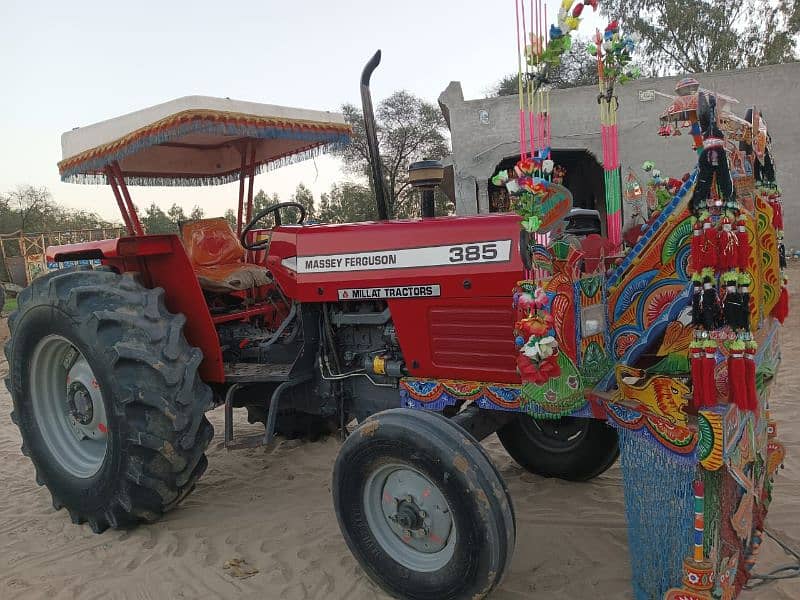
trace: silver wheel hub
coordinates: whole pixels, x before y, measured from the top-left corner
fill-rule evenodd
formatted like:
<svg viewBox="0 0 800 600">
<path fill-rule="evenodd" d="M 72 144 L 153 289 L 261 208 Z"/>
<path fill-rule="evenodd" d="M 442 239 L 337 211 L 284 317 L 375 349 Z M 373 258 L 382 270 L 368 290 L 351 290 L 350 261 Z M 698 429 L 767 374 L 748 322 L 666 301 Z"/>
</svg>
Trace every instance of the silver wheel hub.
<svg viewBox="0 0 800 600">
<path fill-rule="evenodd" d="M 399 465 L 383 465 L 366 482 L 364 493 L 365 510 L 370 529 L 380 545 L 395 561 L 412 570 L 426 572 L 439 570 L 447 564 L 454 554 L 456 533 L 450 508 L 443 494 L 425 475 L 410 467 Z"/>
<path fill-rule="evenodd" d="M 31 401 L 34 417 L 42 439 L 57 463 L 74 477 L 90 478 L 101 469 L 107 451 L 108 439 L 107 418 L 103 399 L 99 384 L 87 360 L 75 346 L 65 338 L 57 335 L 43 337 L 33 350 L 30 366 L 30 383 Z"/>
</svg>

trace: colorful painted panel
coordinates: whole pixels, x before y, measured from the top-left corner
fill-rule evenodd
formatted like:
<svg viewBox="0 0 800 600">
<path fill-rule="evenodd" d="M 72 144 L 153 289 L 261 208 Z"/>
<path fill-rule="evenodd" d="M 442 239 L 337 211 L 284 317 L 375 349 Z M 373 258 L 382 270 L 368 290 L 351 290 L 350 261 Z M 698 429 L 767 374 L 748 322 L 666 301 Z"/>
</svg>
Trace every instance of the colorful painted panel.
<svg viewBox="0 0 800 600">
<path fill-rule="evenodd" d="M 478 403 L 483 408 L 508 411 L 520 411 L 520 385 L 498 384 L 452 380 L 440 380 L 408 377 L 400 379 L 400 397 L 402 405 L 409 408 L 421 408 L 440 411 L 449 406 L 459 405 L 464 402 L 473 401 Z"/>
<path fill-rule="evenodd" d="M 763 288 L 762 292 L 763 302 L 763 314 L 768 316 L 779 299 L 781 281 L 780 268 L 778 258 L 777 235 L 772 225 L 773 221 L 773 209 L 763 195 L 758 195 L 756 199 L 756 205 L 757 231 L 759 252 L 756 259 L 760 259 Z"/>
</svg>

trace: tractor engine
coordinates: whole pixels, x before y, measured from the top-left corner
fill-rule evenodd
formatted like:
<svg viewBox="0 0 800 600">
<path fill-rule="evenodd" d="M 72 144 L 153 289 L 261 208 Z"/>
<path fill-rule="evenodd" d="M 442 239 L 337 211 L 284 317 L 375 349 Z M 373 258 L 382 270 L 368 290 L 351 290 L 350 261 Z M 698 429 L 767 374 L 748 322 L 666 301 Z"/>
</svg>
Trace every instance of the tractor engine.
<svg viewBox="0 0 800 600">
<path fill-rule="evenodd" d="M 348 404 L 348 413 L 360 420 L 379 411 L 398 406 L 397 380 L 407 373 L 388 306 L 382 301 L 357 303 L 342 303 L 329 309 L 329 321 L 338 365 L 324 346 L 320 358 L 323 381 L 342 381 Z"/>
</svg>

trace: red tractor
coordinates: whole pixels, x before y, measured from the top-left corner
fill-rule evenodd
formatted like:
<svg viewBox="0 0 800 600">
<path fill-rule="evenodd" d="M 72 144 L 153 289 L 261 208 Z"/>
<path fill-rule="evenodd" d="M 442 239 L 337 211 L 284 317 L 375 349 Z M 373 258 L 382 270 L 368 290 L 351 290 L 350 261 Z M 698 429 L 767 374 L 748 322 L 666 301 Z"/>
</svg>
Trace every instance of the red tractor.
<svg viewBox="0 0 800 600">
<path fill-rule="evenodd" d="M 337 225 L 304 223 L 304 207 L 287 201 L 253 213 L 253 177 L 258 171 L 305 158 L 348 139 L 349 127 L 338 114 L 202 97 L 187 97 L 63 134 L 62 180 L 111 185 L 129 234 L 124 238 L 47 248 L 50 262 L 97 261 L 103 266 L 62 268 L 37 279 L 18 296 L 19 309 L 8 318 L 12 336 L 5 349 L 11 369 L 7 380 L 25 453 L 35 465 L 37 482 L 50 490 L 55 509 L 66 508 L 75 523 L 88 522 L 95 532 L 157 520 L 191 492 L 208 465 L 205 453 L 214 432 L 204 413 L 224 405 L 226 447 L 271 443 L 276 434 L 292 436 L 341 431 L 355 418 L 361 425 L 345 440 L 334 471 L 334 505 L 346 542 L 369 575 L 391 594 L 412 598 L 479 597 L 493 589 L 509 565 L 516 535 L 513 508 L 502 479 L 478 441 L 496 430 L 509 453 L 526 469 L 547 476 L 584 481 L 606 470 L 618 456 L 616 433 L 601 421 L 589 419 L 536 420 L 516 409 L 493 411 L 459 400 L 438 413 L 403 408 L 399 383 L 406 377 L 517 384 L 510 291 L 520 277 L 519 218 L 511 214 L 387 221 L 368 83 L 380 57 L 377 53 L 362 74 L 362 95 L 373 160 L 380 222 Z M 180 235 L 145 235 L 127 186 L 219 184 L 236 180 L 240 181 L 236 231 L 222 218 L 182 223 Z M 250 422 L 265 422 L 265 433 L 256 439 L 234 440 L 232 409 L 246 407 Z M 275 219 L 272 228 L 261 225 L 269 215 Z"/>
</svg>

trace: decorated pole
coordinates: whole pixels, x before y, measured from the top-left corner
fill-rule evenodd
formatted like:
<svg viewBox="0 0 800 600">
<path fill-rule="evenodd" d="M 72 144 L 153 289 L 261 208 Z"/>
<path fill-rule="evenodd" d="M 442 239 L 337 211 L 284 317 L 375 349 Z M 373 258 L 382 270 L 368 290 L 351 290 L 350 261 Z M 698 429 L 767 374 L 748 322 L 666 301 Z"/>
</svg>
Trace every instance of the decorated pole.
<svg viewBox="0 0 800 600">
<path fill-rule="evenodd" d="M 589 45 L 589 52 L 595 55 L 597 60 L 600 113 L 607 225 L 607 236 L 615 253 L 621 251 L 622 239 L 622 191 L 618 143 L 617 109 L 618 101 L 614 93 L 614 87 L 617 82 L 622 83 L 638 76 L 638 68 L 628 68 L 634 46 L 632 38 L 622 36 L 617 21 L 611 21 L 602 34 L 597 30 L 594 45 Z"/>
<path fill-rule="evenodd" d="M 694 552 L 693 557 L 696 562 L 702 562 L 704 557 L 704 484 L 702 480 L 698 480 L 693 483 L 694 497 Z"/>
<path fill-rule="evenodd" d="M 699 479 L 693 482 L 694 500 L 694 526 L 693 555 L 684 559 L 683 566 L 683 587 L 668 590 L 664 596 L 664 600 L 712 600 L 711 590 L 715 582 L 714 565 L 705 559 L 704 550 L 705 508 L 705 490 L 704 482 Z"/>
</svg>

